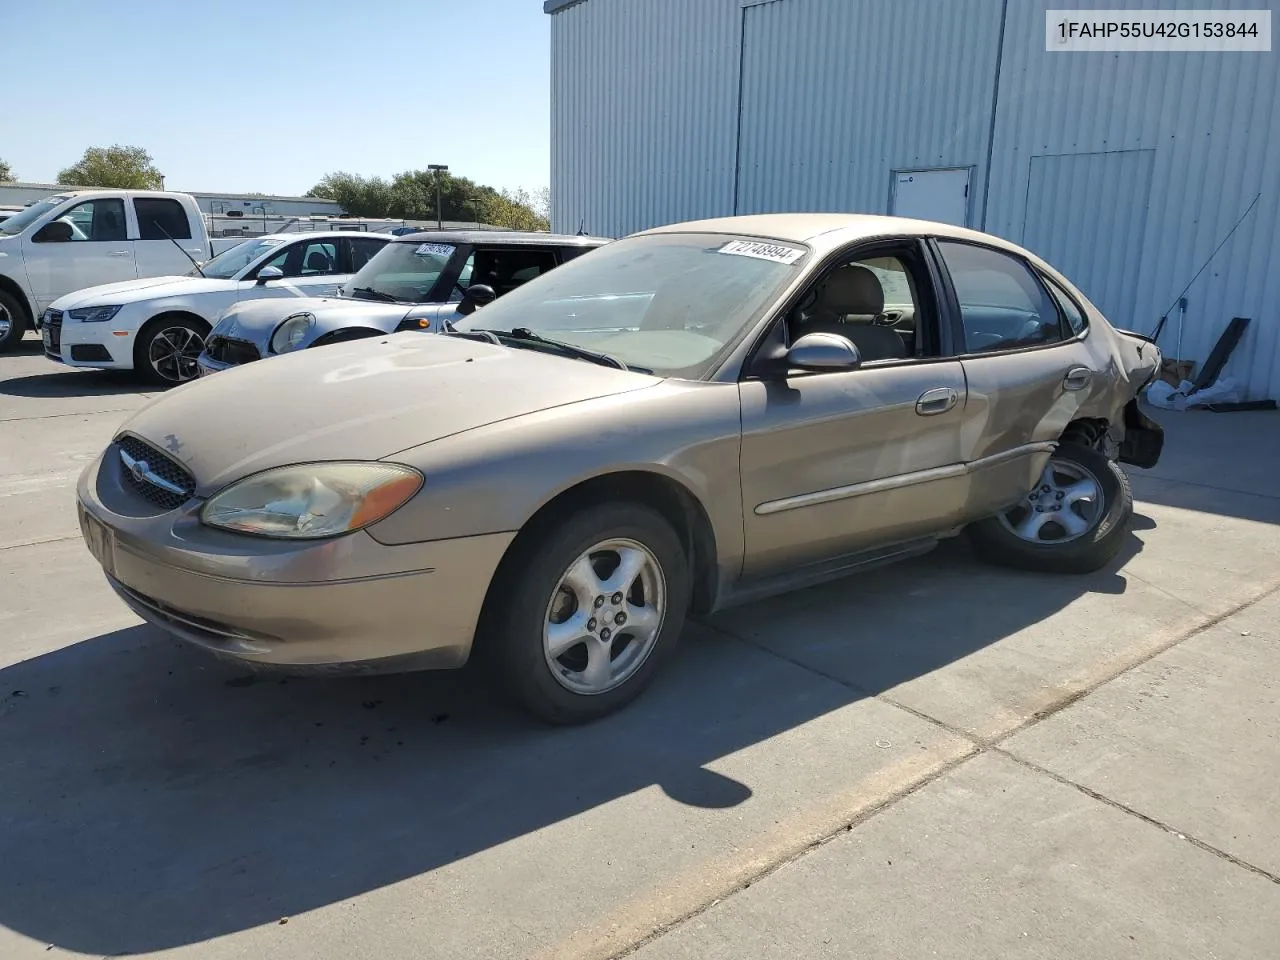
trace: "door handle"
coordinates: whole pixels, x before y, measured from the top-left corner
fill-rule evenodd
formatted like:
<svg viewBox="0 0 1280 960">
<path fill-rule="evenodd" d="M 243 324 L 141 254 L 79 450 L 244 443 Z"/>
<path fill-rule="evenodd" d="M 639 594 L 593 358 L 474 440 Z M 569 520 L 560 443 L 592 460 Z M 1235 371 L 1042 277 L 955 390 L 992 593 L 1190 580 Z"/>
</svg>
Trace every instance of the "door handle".
<svg viewBox="0 0 1280 960">
<path fill-rule="evenodd" d="M 1069 391 L 1076 391 L 1086 388 L 1091 382 L 1092 376 L 1092 372 L 1088 367 L 1078 366 L 1070 369 L 1065 376 L 1063 383 L 1065 389 Z"/>
<path fill-rule="evenodd" d="M 113 251 L 107 252 L 106 256 L 117 257 L 127 257 L 132 255 L 132 251 L 125 250 L 123 251 Z"/>
<path fill-rule="evenodd" d="M 956 406 L 958 399 L 957 391 L 948 387 L 940 387 L 931 389 L 921 394 L 916 403 L 916 413 L 922 416 L 936 415 L 947 412 Z"/>
</svg>

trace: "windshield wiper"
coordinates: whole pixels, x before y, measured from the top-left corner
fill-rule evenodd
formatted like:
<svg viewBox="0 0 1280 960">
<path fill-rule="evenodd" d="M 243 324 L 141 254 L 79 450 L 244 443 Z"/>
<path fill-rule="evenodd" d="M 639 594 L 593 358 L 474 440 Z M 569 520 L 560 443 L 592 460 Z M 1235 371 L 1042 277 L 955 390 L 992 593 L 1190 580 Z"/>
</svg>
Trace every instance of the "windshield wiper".
<svg viewBox="0 0 1280 960">
<path fill-rule="evenodd" d="M 510 331 L 486 331 L 502 337 L 542 344 L 564 352 L 574 357 L 603 365 L 614 367 L 625 371 L 629 369 L 624 362 L 610 355 L 586 349 L 573 344 L 544 337 L 527 328 L 515 328 Z"/>
<path fill-rule="evenodd" d="M 385 293 L 374 289 L 370 287 L 357 287 L 352 289 L 352 294 L 366 294 L 366 299 L 371 299 L 383 302 L 399 302 L 396 298 Z"/>
</svg>

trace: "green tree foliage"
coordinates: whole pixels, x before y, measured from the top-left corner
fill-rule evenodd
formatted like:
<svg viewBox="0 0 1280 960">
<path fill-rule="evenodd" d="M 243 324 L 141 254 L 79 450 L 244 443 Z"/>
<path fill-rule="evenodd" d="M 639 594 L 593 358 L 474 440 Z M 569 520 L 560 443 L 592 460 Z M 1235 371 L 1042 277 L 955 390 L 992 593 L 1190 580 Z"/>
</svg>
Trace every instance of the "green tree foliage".
<svg viewBox="0 0 1280 960">
<path fill-rule="evenodd" d="M 398 173 L 389 181 L 379 177 L 367 178 L 344 172 L 327 174 L 307 195 L 337 201 L 346 212 L 355 216 L 380 217 L 428 221 L 437 219 L 436 200 L 437 174 L 429 169 Z M 480 185 L 467 178 L 445 173 L 440 175 L 442 219 L 446 221 L 486 223 L 521 230 L 548 230 L 549 224 L 545 211 L 538 209 L 538 198 L 525 191 L 500 191 L 485 185 Z"/>
<path fill-rule="evenodd" d="M 119 189 L 162 189 L 163 179 L 147 151 L 139 147 L 113 145 L 109 147 L 92 147 L 87 149 L 79 162 L 59 172 L 57 179 L 58 184 L 103 187 Z"/>
<path fill-rule="evenodd" d="M 0 160 L 0 183 L 14 182 L 17 178 L 12 169 L 7 162 Z"/>
</svg>

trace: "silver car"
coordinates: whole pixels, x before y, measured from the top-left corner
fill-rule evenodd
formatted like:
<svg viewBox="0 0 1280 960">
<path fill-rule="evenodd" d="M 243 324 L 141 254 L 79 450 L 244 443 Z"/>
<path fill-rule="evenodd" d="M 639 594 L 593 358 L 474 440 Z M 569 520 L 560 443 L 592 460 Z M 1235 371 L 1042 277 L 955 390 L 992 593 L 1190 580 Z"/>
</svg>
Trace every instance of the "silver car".
<svg viewBox="0 0 1280 960">
<path fill-rule="evenodd" d="M 672 653 L 689 610 L 702 613 L 926 551 L 941 539 L 967 530 L 980 555 L 995 562 L 1067 574 L 1096 570 L 1116 557 L 1134 510 L 1120 461 L 1148 468 L 1160 457 L 1164 433 L 1136 404 L 1162 360 L 1153 342 L 1113 328 L 1068 279 L 1035 255 L 993 236 L 946 225 L 882 217 L 807 214 L 732 218 L 673 225 L 618 240 L 524 285 L 440 335 L 389 335 L 285 357 L 183 385 L 134 413 L 78 482 L 82 534 L 118 594 L 142 617 L 207 650 L 254 664 L 327 671 L 453 668 L 482 653 L 524 705 L 552 722 L 588 721 L 630 701 Z"/>
<path fill-rule="evenodd" d="M 410 329 L 435 332 L 532 279 L 609 241 L 603 238 L 532 233 L 484 231 L 440 232 L 432 231 L 400 236 L 372 258 L 342 287 L 341 296 L 270 303 L 243 303 L 230 308 L 220 317 L 196 363 L 202 376 L 256 360 L 299 350 Z"/>
</svg>

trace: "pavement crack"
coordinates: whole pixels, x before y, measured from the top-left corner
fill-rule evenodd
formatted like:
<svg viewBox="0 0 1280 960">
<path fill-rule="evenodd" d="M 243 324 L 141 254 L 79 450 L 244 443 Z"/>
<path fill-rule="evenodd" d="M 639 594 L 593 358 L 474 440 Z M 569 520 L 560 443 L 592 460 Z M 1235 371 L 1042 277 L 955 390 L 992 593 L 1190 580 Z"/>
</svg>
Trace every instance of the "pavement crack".
<svg viewBox="0 0 1280 960">
<path fill-rule="evenodd" d="M 0 545 L 0 552 L 25 547 L 80 539 L 78 535 L 69 535 L 67 536 L 55 537 L 22 541 L 14 543 Z"/>
<path fill-rule="evenodd" d="M 1017 755 L 1002 747 L 992 747 L 991 751 L 1033 772 L 1043 775 L 1061 784 L 1068 786 L 1093 799 L 1171 834 L 1221 859 L 1266 879 L 1280 886 L 1280 876 L 1204 841 L 1185 831 L 1177 828 L 1045 767 Z"/>
</svg>

